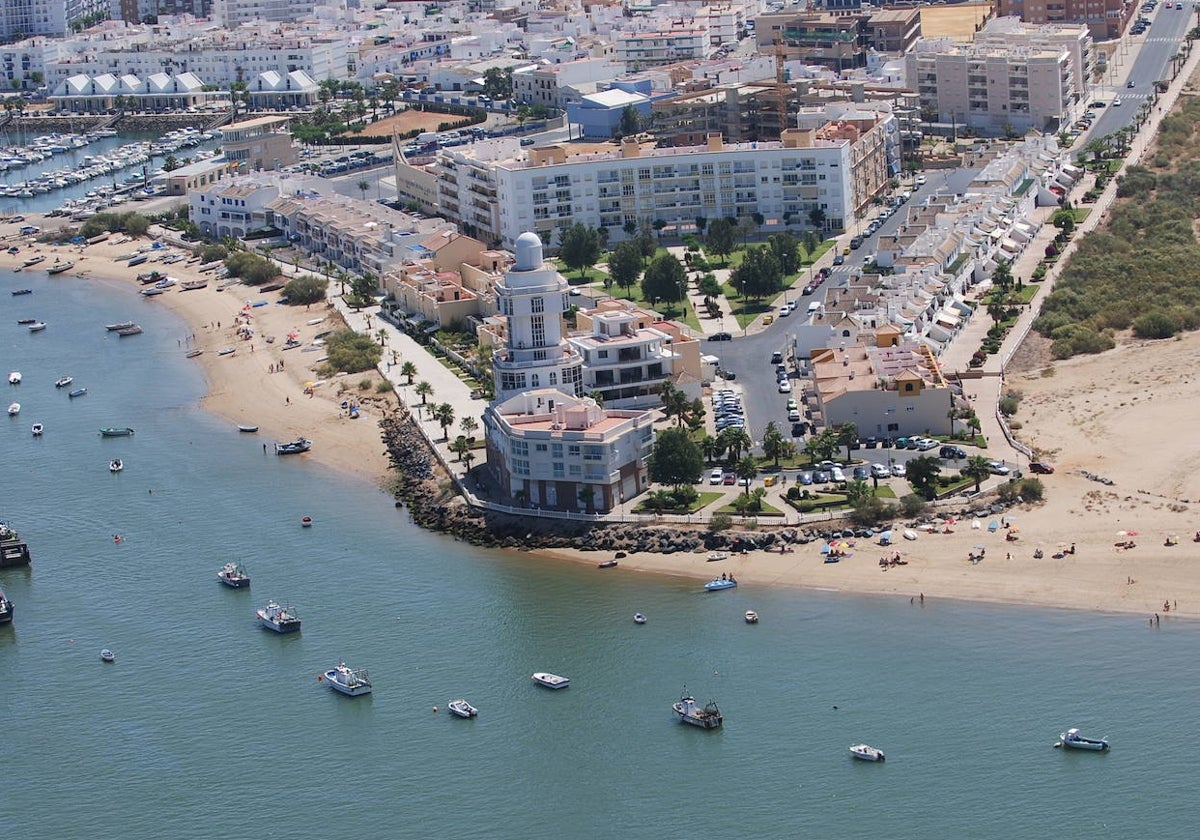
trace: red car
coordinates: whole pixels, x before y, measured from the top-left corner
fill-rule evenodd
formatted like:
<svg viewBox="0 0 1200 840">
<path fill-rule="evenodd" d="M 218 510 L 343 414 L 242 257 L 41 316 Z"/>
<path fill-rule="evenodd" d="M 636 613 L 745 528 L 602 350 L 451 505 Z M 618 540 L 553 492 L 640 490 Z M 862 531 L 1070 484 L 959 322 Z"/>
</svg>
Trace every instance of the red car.
<svg viewBox="0 0 1200 840">
<path fill-rule="evenodd" d="M 726 473 L 723 478 L 723 484 L 729 486 L 736 484 L 737 479 L 736 474 L 732 473 Z"/>
<path fill-rule="evenodd" d="M 1037 474 L 1050 474 L 1054 473 L 1054 469 L 1051 465 L 1041 462 L 1030 462 L 1030 472 Z"/>
</svg>

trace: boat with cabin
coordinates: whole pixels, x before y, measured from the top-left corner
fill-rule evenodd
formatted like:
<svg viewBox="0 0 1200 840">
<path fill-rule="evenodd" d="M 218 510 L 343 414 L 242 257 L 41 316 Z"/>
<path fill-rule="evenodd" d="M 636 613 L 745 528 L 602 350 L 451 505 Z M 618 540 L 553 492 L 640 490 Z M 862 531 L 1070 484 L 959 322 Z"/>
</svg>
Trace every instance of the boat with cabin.
<svg viewBox="0 0 1200 840">
<path fill-rule="evenodd" d="M 301 619 L 288 607 L 284 607 L 270 600 L 264 607 L 256 611 L 256 615 L 261 625 L 266 628 L 278 633 L 287 633 L 299 631 L 301 627 Z"/>
<path fill-rule="evenodd" d="M 531 675 L 531 680 L 538 684 L 551 689 L 561 689 L 569 686 L 570 682 L 569 678 L 545 672 L 537 672 Z"/>
<path fill-rule="evenodd" d="M 865 744 L 860 744 L 849 747 L 849 751 L 852 758 L 863 761 L 874 762 L 882 762 L 886 759 L 884 753 L 880 750 Z"/>
<path fill-rule="evenodd" d="M 28 326 L 29 332 L 34 333 L 39 332 L 45 330 L 47 325 L 44 321 L 36 321 Z"/>
<path fill-rule="evenodd" d="M 99 654 L 102 661 L 106 663 L 111 663 L 115 662 L 115 654 L 109 649 L 102 649 Z"/>
<path fill-rule="evenodd" d="M 110 472 L 117 473 L 121 472 L 123 469 L 123 462 L 120 458 L 111 460 L 109 466 Z"/>
<path fill-rule="evenodd" d="M 39 423 L 34 423 L 31 429 L 32 435 L 35 437 L 39 437 L 43 434 L 44 428 L 42 423 L 38 422 Z"/>
<path fill-rule="evenodd" d="M 19 289 L 17 290 L 13 290 L 11 293 L 12 296 L 19 296 L 32 294 L 33 289 Z"/>
<path fill-rule="evenodd" d="M 64 262 L 58 262 L 48 268 L 48 274 L 53 275 L 62 273 L 74 267 L 74 261 L 66 261 Z"/>
<path fill-rule="evenodd" d="M 1078 728 L 1072 728 L 1061 734 L 1059 740 L 1054 746 L 1064 748 L 1091 751 L 1106 751 L 1111 747 L 1106 739 L 1093 739 L 1082 736 Z"/>
<path fill-rule="evenodd" d="M 244 568 L 240 563 L 230 562 L 224 565 L 219 571 L 217 575 L 220 582 L 232 588 L 249 588 L 251 579 Z"/>
<path fill-rule="evenodd" d="M 323 680 L 334 690 L 348 696 L 359 696 L 371 693 L 373 689 L 367 669 L 352 669 L 343 662 L 339 662 L 337 666 L 318 676 L 318 681 Z"/>
<path fill-rule="evenodd" d="M 122 428 L 106 427 L 99 430 L 99 435 L 106 437 L 116 437 L 131 436 L 135 433 L 134 429 L 128 427 Z"/>
<path fill-rule="evenodd" d="M 58 378 L 55 382 L 55 388 L 61 388 L 71 384 L 73 381 L 73 377 L 68 375 L 63 375 Z"/>
<path fill-rule="evenodd" d="M 19 385 L 22 380 L 22 374 L 18 371 L 11 371 L 8 376 L 8 382 L 13 385 Z"/>
<path fill-rule="evenodd" d="M 17 402 L 12 402 L 8 407 L 7 412 L 9 416 L 17 416 L 21 409 L 21 405 Z"/>
<path fill-rule="evenodd" d="M 449 701 L 447 705 L 448 710 L 454 715 L 464 718 L 475 718 L 478 714 L 478 710 L 470 704 L 464 699 L 457 699 Z"/>
<path fill-rule="evenodd" d="M 301 437 L 290 443 L 275 443 L 275 450 L 276 454 L 282 456 L 282 455 L 295 454 L 306 452 L 313 446 L 311 441 Z"/>
<path fill-rule="evenodd" d="M 693 696 L 687 694 L 685 690 L 680 700 L 671 706 L 682 722 L 705 729 L 714 729 L 723 725 L 723 717 L 715 701 L 711 701 L 703 707 L 698 706 Z"/>
<path fill-rule="evenodd" d="M 748 610 L 745 614 L 745 619 L 746 623 L 751 624 L 757 624 L 759 620 L 759 617 L 756 611 Z"/>
<path fill-rule="evenodd" d="M 14 608 L 12 602 L 8 599 L 3 590 L 0 590 L 0 625 L 10 624 L 13 620 Z"/>
<path fill-rule="evenodd" d="M 646 616 L 640 612 L 636 612 L 634 615 L 633 620 L 635 624 L 645 624 L 647 620 Z"/>
</svg>

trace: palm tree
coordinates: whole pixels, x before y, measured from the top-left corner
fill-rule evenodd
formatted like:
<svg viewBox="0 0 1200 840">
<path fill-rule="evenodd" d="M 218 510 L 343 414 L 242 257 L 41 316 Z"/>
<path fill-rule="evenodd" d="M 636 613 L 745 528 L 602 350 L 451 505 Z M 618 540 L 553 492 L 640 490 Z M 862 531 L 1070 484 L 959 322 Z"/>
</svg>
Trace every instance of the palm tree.
<svg viewBox="0 0 1200 840">
<path fill-rule="evenodd" d="M 741 457 L 742 453 L 750 449 L 753 443 L 749 435 L 743 428 L 730 427 L 723 430 L 718 436 L 718 443 L 727 452 L 730 462 L 736 463 Z"/>
<path fill-rule="evenodd" d="M 972 479 L 975 484 L 975 491 L 980 492 L 981 482 L 989 476 L 991 472 L 987 458 L 981 455 L 976 455 L 969 458 L 965 464 L 960 470 L 961 474 L 966 478 Z"/>
<path fill-rule="evenodd" d="M 386 329 L 380 328 L 376 333 L 376 338 L 380 341 L 381 346 L 386 346 L 387 342 L 388 335 Z"/>
<path fill-rule="evenodd" d="M 423 406 L 427 404 L 427 398 L 432 395 L 434 390 L 432 385 L 427 381 L 422 381 L 416 385 L 415 391 L 422 399 L 421 405 Z"/>
<path fill-rule="evenodd" d="M 472 416 L 468 415 L 461 418 L 459 425 L 468 441 L 473 440 L 475 431 L 479 428 L 478 421 Z"/>
<path fill-rule="evenodd" d="M 858 430 L 856 424 L 852 423 L 845 423 L 837 426 L 835 430 L 837 445 L 846 447 L 846 458 L 847 462 L 851 460 L 851 447 L 858 439 Z"/>
<path fill-rule="evenodd" d="M 448 403 L 442 403 L 437 405 L 433 408 L 431 413 L 433 418 L 443 430 L 444 439 L 448 441 L 448 428 L 454 421 L 454 407 Z"/>
<path fill-rule="evenodd" d="M 465 436 L 459 436 L 449 447 L 456 455 L 456 460 L 463 461 L 463 456 L 470 451 L 470 445 Z"/>
<path fill-rule="evenodd" d="M 411 386 L 414 378 L 418 372 L 416 365 L 411 361 L 405 361 L 401 367 L 400 374 L 408 378 L 407 385 Z"/>
<path fill-rule="evenodd" d="M 362 194 L 363 201 L 365 199 L 365 195 L 370 185 L 367 180 L 363 179 L 358 181 L 356 185 Z"/>
<path fill-rule="evenodd" d="M 748 488 L 750 482 L 757 476 L 758 470 L 758 466 L 753 457 L 748 455 L 737 462 L 735 469 L 738 479 Z"/>
<path fill-rule="evenodd" d="M 705 459 L 706 464 L 710 465 L 720 451 L 717 439 L 710 435 L 705 435 L 700 442 L 700 447 Z"/>
</svg>

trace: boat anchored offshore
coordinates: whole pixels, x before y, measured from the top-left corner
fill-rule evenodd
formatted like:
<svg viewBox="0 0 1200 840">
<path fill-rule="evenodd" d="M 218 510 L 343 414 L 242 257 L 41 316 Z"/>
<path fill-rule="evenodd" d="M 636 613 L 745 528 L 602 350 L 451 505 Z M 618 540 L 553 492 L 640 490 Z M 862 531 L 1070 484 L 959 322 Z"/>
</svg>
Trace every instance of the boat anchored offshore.
<svg viewBox="0 0 1200 840">
<path fill-rule="evenodd" d="M 55 382 L 55 388 L 61 388 L 71 384 L 74 378 L 68 375 L 63 375 L 58 378 Z"/>
<path fill-rule="evenodd" d="M 534 682 L 551 689 L 561 689 L 569 686 L 570 682 L 569 678 L 544 672 L 535 672 L 531 678 Z"/>
<path fill-rule="evenodd" d="M 39 422 L 40 423 L 34 423 L 31 428 L 32 436 L 39 437 L 43 434 L 44 428 L 43 424 Z"/>
<path fill-rule="evenodd" d="M 1077 728 L 1072 728 L 1061 734 L 1058 742 L 1053 745 L 1057 747 L 1094 751 L 1106 751 L 1111 747 L 1106 739 L 1093 739 L 1082 736 Z"/>
<path fill-rule="evenodd" d="M 21 383 L 22 379 L 22 374 L 18 371 L 11 371 L 8 376 L 8 382 L 13 385 L 17 385 Z"/>
<path fill-rule="evenodd" d="M 748 610 L 745 614 L 745 619 L 746 623 L 750 624 L 754 624 L 758 623 L 759 619 L 757 612 L 752 610 Z"/>
<path fill-rule="evenodd" d="M 250 577 L 240 563 L 229 562 L 224 565 L 217 575 L 220 582 L 232 588 L 249 588 L 251 580 Z"/>
<path fill-rule="evenodd" d="M 69 392 L 68 396 L 73 399 L 79 397 L 86 395 L 88 391 L 86 387 L 82 387 L 73 390 Z"/>
<path fill-rule="evenodd" d="M 100 436 L 109 437 L 130 436 L 134 434 L 134 429 L 127 427 L 122 428 L 114 427 L 106 427 L 99 430 Z"/>
<path fill-rule="evenodd" d="M 301 620 L 288 608 L 283 607 L 271 600 L 263 607 L 255 612 L 262 626 L 278 633 L 287 633 L 299 631 L 301 627 Z"/>
<path fill-rule="evenodd" d="M 633 620 L 635 624 L 642 624 L 646 623 L 647 619 L 645 615 L 639 611 L 634 614 Z"/>
<path fill-rule="evenodd" d="M 672 708 L 680 718 L 682 722 L 705 729 L 714 729 L 723 725 L 723 717 L 716 703 L 712 700 L 702 708 L 697 705 L 695 699 L 685 691 L 680 700 L 673 704 Z"/>
<path fill-rule="evenodd" d="M 459 717 L 466 718 L 475 718 L 478 714 L 478 710 L 470 704 L 464 699 L 457 699 L 448 702 L 447 706 L 448 710 L 453 714 Z"/>
<path fill-rule="evenodd" d="M 872 762 L 881 762 L 885 760 L 885 756 L 883 752 L 878 749 L 865 744 L 862 744 L 849 747 L 850 754 L 854 759 Z"/>
<path fill-rule="evenodd" d="M 0 591 L 0 625 L 10 624 L 13 620 L 14 607 L 11 601 L 7 597 L 1 589 Z"/>
<path fill-rule="evenodd" d="M 111 663 L 115 662 L 115 654 L 109 649 L 102 649 L 100 652 L 100 659 L 104 662 Z"/>
<path fill-rule="evenodd" d="M 123 461 L 120 459 L 114 459 L 110 461 L 109 468 L 110 472 L 117 473 L 123 471 Z"/>
<path fill-rule="evenodd" d="M 14 416 L 18 415 L 21 409 L 20 403 L 16 402 L 12 402 L 8 407 L 7 412 L 9 416 Z"/>
<path fill-rule="evenodd" d="M 318 676 L 318 680 L 327 682 L 331 688 L 347 696 L 357 696 L 372 693 L 372 684 L 366 669 L 352 669 L 340 661 L 337 666 Z"/>
</svg>

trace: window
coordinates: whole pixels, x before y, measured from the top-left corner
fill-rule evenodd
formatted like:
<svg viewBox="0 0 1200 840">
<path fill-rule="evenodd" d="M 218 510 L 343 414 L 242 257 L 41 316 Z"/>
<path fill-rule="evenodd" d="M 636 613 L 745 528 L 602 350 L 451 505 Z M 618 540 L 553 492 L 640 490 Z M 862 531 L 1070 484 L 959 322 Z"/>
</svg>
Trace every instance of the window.
<svg viewBox="0 0 1200 840">
<path fill-rule="evenodd" d="M 563 444 L 559 443 L 551 443 L 551 452 L 553 458 L 560 459 L 563 457 Z"/>
<path fill-rule="evenodd" d="M 548 445 L 543 443 L 535 444 L 535 452 L 548 452 Z"/>
<path fill-rule="evenodd" d="M 544 345 L 546 340 L 544 318 L 542 315 L 536 315 L 532 317 L 531 329 L 532 335 L 532 340 L 535 347 L 540 347 Z"/>
<path fill-rule="evenodd" d="M 544 306 L 544 299 L 540 297 L 534 297 L 531 302 L 531 313 L 542 313 L 545 311 Z"/>
<path fill-rule="evenodd" d="M 565 478 L 565 468 L 563 462 L 554 462 L 552 465 L 553 478 Z"/>
<path fill-rule="evenodd" d="M 526 377 L 524 373 L 515 373 L 503 372 L 501 376 L 501 387 L 503 391 L 520 390 L 526 388 Z"/>
<path fill-rule="evenodd" d="M 540 387 L 539 374 L 531 374 L 531 387 L 536 388 Z"/>
<path fill-rule="evenodd" d="M 570 476 L 575 477 L 582 475 L 582 469 L 581 465 L 577 464 L 570 464 L 569 467 L 569 472 Z"/>
<path fill-rule="evenodd" d="M 583 457 L 585 461 L 599 461 L 603 459 L 603 447 L 599 446 L 589 445 L 584 448 Z"/>
<path fill-rule="evenodd" d="M 572 444 L 568 446 L 568 457 L 577 458 L 580 456 L 581 449 L 579 444 Z"/>
<path fill-rule="evenodd" d="M 511 442 L 511 453 L 515 456 L 528 456 L 528 444 L 524 441 L 515 440 Z"/>
<path fill-rule="evenodd" d="M 530 466 L 528 460 L 520 459 L 514 459 L 512 463 L 513 465 L 512 472 L 517 475 L 528 476 L 530 475 Z"/>
</svg>

